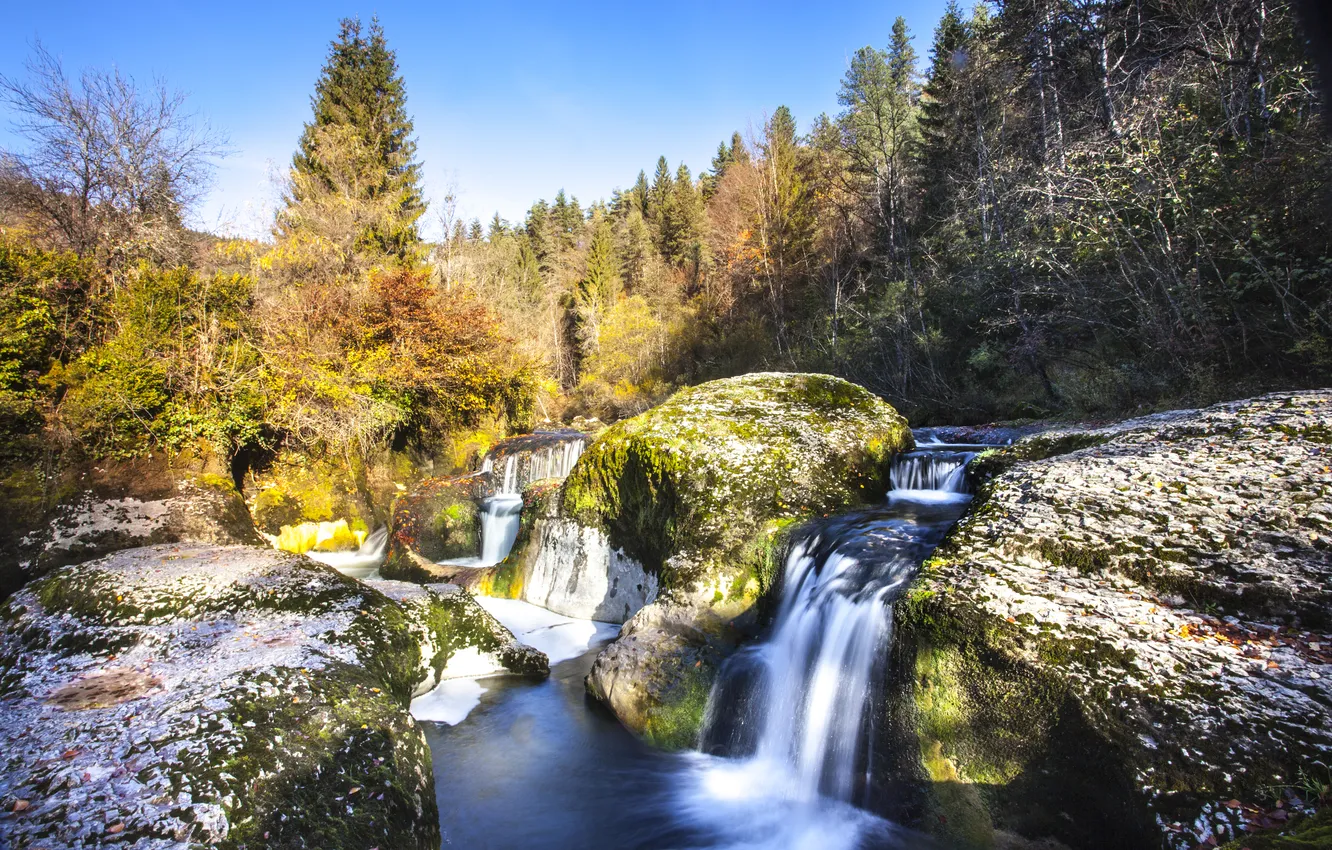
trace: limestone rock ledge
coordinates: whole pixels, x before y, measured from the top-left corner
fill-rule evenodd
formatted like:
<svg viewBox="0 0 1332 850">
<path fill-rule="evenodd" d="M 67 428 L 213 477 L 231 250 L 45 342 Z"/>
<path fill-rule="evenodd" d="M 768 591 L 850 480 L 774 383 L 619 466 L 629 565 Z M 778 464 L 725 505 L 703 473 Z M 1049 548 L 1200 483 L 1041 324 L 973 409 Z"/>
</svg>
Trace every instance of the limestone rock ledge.
<svg viewBox="0 0 1332 850">
<path fill-rule="evenodd" d="M 1332 431 L 1332 391 L 1281 394 L 1130 420 L 1103 428 L 1058 430 L 1030 437 L 972 462 L 980 495 L 897 607 L 899 674 L 909 692 L 897 718 L 915 730 L 932 813 L 922 819 L 956 847 L 996 847 L 1007 833 L 1056 839 L 1074 847 L 1162 846 L 1191 849 L 1212 836 L 1224 844 L 1242 817 L 1227 801 L 1249 802 L 1332 759 Z"/>
<path fill-rule="evenodd" d="M 250 546 L 162 545 L 128 550 L 63 569 L 28 584 L 0 608 L 0 812 L 0 845 L 16 847 L 95 847 L 111 841 L 144 849 L 208 846 L 438 848 L 440 839 L 429 751 L 406 707 L 413 693 L 430 684 L 453 652 L 479 642 L 503 643 L 465 593 L 452 589 L 381 592 L 298 555 Z"/>
</svg>

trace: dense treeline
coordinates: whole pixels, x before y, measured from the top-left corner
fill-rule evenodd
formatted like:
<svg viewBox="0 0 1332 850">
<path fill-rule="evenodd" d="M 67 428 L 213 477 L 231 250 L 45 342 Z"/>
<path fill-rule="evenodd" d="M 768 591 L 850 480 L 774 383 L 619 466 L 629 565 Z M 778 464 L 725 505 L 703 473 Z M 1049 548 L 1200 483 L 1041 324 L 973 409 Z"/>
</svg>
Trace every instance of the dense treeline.
<svg viewBox="0 0 1332 850">
<path fill-rule="evenodd" d="M 0 80 L 0 90 L 26 149 L 4 153 L 0 185 L 0 442 L 9 460 L 73 448 L 89 456 L 130 455 L 203 443 L 230 460 L 290 448 L 353 453 L 431 447 L 468 428 L 522 428 L 538 418 L 635 414 L 683 384 L 758 369 L 815 369 L 842 375 L 877 391 L 921 421 L 1112 413 L 1165 403 L 1201 402 L 1277 386 L 1326 382 L 1332 359 L 1332 248 L 1327 216 L 1329 157 L 1314 72 L 1290 5 L 1272 0 L 1005 0 L 964 11 L 950 4 L 923 58 L 900 18 L 881 47 L 856 51 L 839 88 L 840 113 L 816 117 L 802 133 L 789 109 L 777 107 L 751 139 L 735 133 L 700 174 L 663 158 L 610 198 L 585 207 L 564 193 L 533 205 L 522 223 L 455 221 L 445 200 L 446 239 L 427 245 L 418 228 L 426 207 L 403 80 L 379 25 L 344 21 L 321 74 L 269 240 L 223 240 L 187 231 L 182 223 L 223 143 L 185 111 L 183 98 L 164 89 L 142 90 L 117 73 L 87 73 L 74 81 L 40 48 L 24 81 Z"/>
<path fill-rule="evenodd" d="M 1325 382 L 1332 362 L 1332 259 L 1328 223 L 1329 145 L 1322 132 L 1315 78 L 1290 4 L 1261 0 L 1011 0 L 964 11 L 950 4 L 923 62 L 900 18 L 884 47 L 856 52 L 839 90 L 840 114 L 818 116 L 802 136 L 789 110 L 777 108 L 754 139 L 730 139 L 699 178 L 661 159 L 653 174 L 587 211 L 565 196 L 534 205 L 523 224 L 457 225 L 435 262 L 443 281 L 480 288 L 579 406 L 604 415 L 641 410 L 676 384 L 756 368 L 809 368 L 841 373 L 919 416 L 947 420 L 1029 415 L 1110 413 L 1163 403 L 1201 402 L 1277 386 Z"/>
</svg>

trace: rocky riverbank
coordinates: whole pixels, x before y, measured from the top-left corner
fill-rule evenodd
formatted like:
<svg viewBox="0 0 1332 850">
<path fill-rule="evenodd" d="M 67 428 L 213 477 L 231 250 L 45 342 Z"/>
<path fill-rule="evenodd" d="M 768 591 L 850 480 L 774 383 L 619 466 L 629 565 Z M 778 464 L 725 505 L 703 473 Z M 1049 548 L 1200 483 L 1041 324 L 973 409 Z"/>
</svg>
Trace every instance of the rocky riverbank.
<svg viewBox="0 0 1332 850">
<path fill-rule="evenodd" d="M 452 655 L 468 646 L 495 655 L 515 673 L 545 674 L 545 656 L 520 644 L 462 591 L 381 584 L 377 590 L 300 556 L 249 546 L 162 545 L 128 550 L 54 572 L 11 596 L 0 615 L 0 841 L 11 847 L 95 847 L 111 841 L 142 848 L 200 846 L 438 848 L 440 838 L 429 752 L 407 709 L 410 697 L 431 688 Z"/>
<path fill-rule="evenodd" d="M 1332 391 L 1286 394 L 1146 417 L 1095 429 L 1063 429 L 1025 438 L 973 461 L 972 474 L 979 491 L 970 512 L 941 547 L 898 610 L 898 673 L 911 691 L 902 712 L 916 732 L 933 811 L 923 820 L 957 846 L 998 847 L 1008 834 L 1054 837 L 1073 847 L 1167 846 L 1190 849 L 1207 840 L 1225 841 L 1277 789 L 1324 770 L 1332 757 L 1332 607 Z"/>
</svg>

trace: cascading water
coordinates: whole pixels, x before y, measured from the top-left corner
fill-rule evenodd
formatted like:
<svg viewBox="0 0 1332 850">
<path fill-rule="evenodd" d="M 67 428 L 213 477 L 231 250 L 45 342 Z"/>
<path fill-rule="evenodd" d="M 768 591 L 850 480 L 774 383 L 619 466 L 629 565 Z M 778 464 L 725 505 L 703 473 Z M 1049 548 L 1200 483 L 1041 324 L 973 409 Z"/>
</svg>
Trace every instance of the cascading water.
<svg viewBox="0 0 1332 850">
<path fill-rule="evenodd" d="M 891 500 L 965 501 L 966 491 L 965 475 L 967 463 L 986 446 L 977 445 L 933 443 L 911 452 L 906 453 L 895 459 L 890 475 L 892 489 Z"/>
<path fill-rule="evenodd" d="M 479 516 L 481 541 L 480 566 L 487 566 L 499 563 L 510 553 L 517 536 L 520 525 L 523 500 L 521 495 L 505 493 L 483 499 Z"/>
<path fill-rule="evenodd" d="M 906 589 L 921 563 L 965 508 L 964 477 L 957 473 L 970 447 L 937 445 L 938 452 L 959 452 L 964 456 L 930 464 L 916 451 L 898 458 L 892 479 L 898 487 L 881 507 L 814 521 L 797 538 L 785 562 L 782 593 L 769 637 L 729 658 L 710 696 L 699 751 L 669 754 L 643 745 L 604 712 L 589 712 L 582 680 L 593 664 L 594 651 L 556 666 L 546 683 L 511 682 L 458 727 L 426 727 L 437 768 L 437 792 L 446 842 L 451 846 L 527 847 L 704 848 L 715 850 L 912 850 L 936 846 L 878 815 L 891 810 L 891 773 L 876 757 L 894 757 L 885 732 L 874 738 L 885 709 L 879 697 L 893 636 L 892 601 Z M 541 758 L 514 758 L 516 738 Z"/>
<path fill-rule="evenodd" d="M 569 436 L 570 432 L 558 432 L 551 434 L 540 433 L 507 441 L 504 449 L 485 457 L 480 470 L 490 476 L 490 495 L 480 500 L 478 518 L 481 543 L 479 557 L 456 559 L 444 562 L 456 566 L 483 567 L 498 564 L 507 557 L 513 546 L 520 528 L 523 489 L 533 482 L 546 479 L 567 477 L 586 446 L 586 439 L 583 435 Z M 502 474 L 497 472 L 502 462 Z"/>
<path fill-rule="evenodd" d="M 820 807 L 866 803 L 883 668 L 893 636 L 892 602 L 903 592 L 924 560 L 964 509 L 967 499 L 964 472 L 975 446 L 943 446 L 904 454 L 895 460 L 888 506 L 826 519 L 811 525 L 786 558 L 782 596 L 769 639 L 736 653 L 724 666 L 709 699 L 700 746 L 704 752 L 729 758 L 706 762 L 702 788 L 711 797 L 735 795 L 739 786 L 758 788 L 763 799 Z"/>
<path fill-rule="evenodd" d="M 358 579 L 377 578 L 379 568 L 383 563 L 387 549 L 388 535 L 388 527 L 382 527 L 369 534 L 357 550 L 350 552 L 321 552 L 311 551 L 305 554 L 312 558 L 333 567 L 344 574 Z"/>
</svg>

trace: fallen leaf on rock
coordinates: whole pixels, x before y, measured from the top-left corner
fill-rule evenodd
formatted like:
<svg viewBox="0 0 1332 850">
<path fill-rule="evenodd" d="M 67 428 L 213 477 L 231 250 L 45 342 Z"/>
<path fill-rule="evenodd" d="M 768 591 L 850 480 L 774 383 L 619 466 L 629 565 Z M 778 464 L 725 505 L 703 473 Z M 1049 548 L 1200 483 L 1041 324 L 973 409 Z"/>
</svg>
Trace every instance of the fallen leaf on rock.
<svg viewBox="0 0 1332 850">
<path fill-rule="evenodd" d="M 125 827 L 123 823 L 117 823 L 108 827 L 107 832 L 111 834 L 118 834 L 124 831 Z"/>
<path fill-rule="evenodd" d="M 13 804 L 12 811 L 16 813 L 24 811 L 31 807 L 30 801 L 23 799 L 19 799 Z"/>
</svg>

